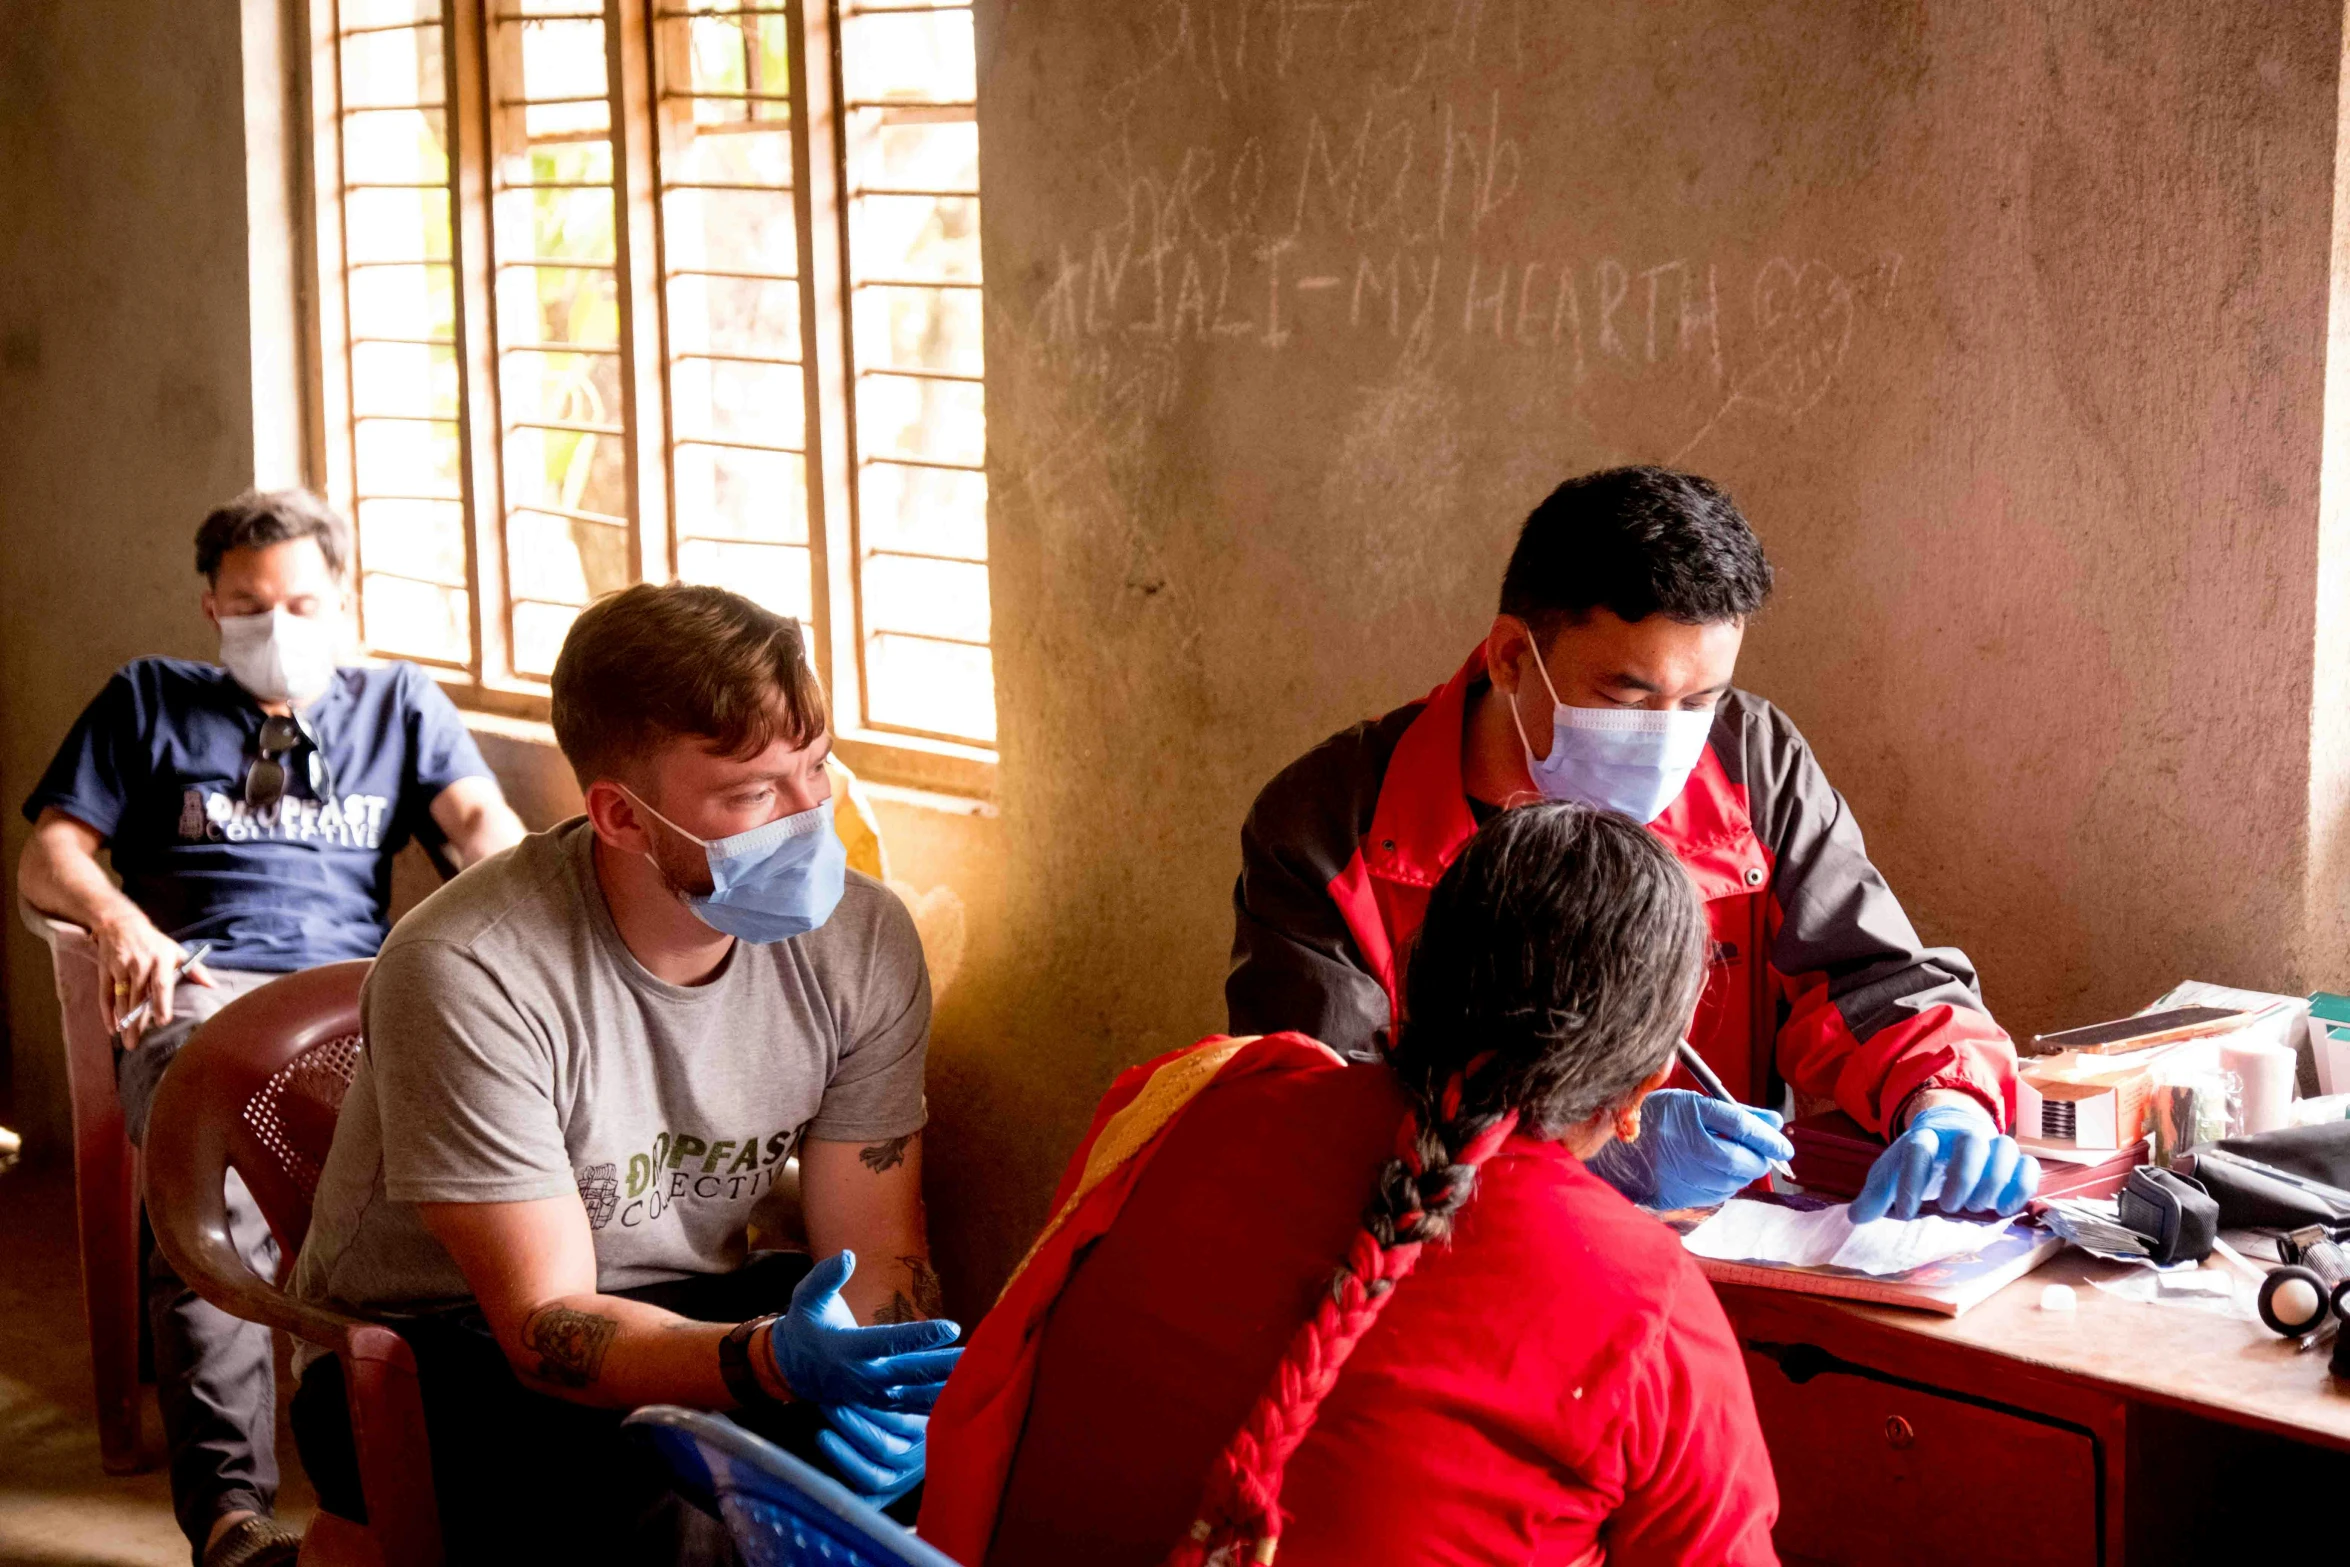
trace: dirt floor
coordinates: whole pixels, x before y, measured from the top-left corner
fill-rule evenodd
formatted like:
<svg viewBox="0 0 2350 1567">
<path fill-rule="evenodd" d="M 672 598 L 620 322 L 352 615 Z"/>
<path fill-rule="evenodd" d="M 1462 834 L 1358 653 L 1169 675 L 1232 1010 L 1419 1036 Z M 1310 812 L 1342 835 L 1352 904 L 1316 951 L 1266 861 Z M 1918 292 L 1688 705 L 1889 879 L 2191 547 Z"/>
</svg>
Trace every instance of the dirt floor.
<svg viewBox="0 0 2350 1567">
<path fill-rule="evenodd" d="M 151 1389 L 144 1390 L 146 1472 L 126 1477 L 108 1477 L 100 1467 L 69 1166 L 20 1167 L 0 1177 L 0 1564 L 119 1564 L 123 1567 L 181 1567 L 191 1555 L 174 1522 L 163 1464 L 162 1432 Z M 278 1513 L 299 1529 L 314 1505 L 285 1428 L 283 1404 L 291 1389 L 280 1342 L 280 1455 L 286 1475 Z"/>
</svg>

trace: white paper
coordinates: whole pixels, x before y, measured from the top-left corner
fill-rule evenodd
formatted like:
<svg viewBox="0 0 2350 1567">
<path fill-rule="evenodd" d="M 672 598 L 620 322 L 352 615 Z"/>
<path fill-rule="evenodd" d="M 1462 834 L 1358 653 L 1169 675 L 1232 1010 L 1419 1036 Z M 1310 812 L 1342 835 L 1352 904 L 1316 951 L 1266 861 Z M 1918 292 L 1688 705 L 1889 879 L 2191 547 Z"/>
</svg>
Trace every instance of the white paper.
<svg viewBox="0 0 2350 1567">
<path fill-rule="evenodd" d="M 2171 1269 L 2139 1268 L 2114 1279 L 2090 1279 L 2099 1291 L 2135 1303 L 2180 1307 L 2253 1323 L 2260 1320 L 2256 1304 L 2257 1290 L 2238 1282 L 2229 1269 L 2201 1269 L 2193 1264 L 2183 1264 Z"/>
<path fill-rule="evenodd" d="M 1969 1221 L 1931 1215 L 1908 1221 L 1881 1219 L 1857 1226 L 1849 1220 L 1847 1205 L 1839 1204 L 1808 1211 L 1744 1199 L 1732 1199 L 1684 1238 L 1686 1250 L 1711 1259 L 1812 1267 L 1828 1265 L 1883 1277 L 1975 1252 L 1992 1243 L 2008 1226 L 2007 1220 Z"/>
</svg>

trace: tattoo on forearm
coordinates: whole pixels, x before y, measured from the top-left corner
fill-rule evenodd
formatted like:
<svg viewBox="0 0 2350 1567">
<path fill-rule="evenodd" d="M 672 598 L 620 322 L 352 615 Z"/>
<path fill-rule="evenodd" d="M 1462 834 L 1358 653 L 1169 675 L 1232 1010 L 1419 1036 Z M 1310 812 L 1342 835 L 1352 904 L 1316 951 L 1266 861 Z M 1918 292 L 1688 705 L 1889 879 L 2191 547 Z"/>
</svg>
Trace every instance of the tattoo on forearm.
<svg viewBox="0 0 2350 1567">
<path fill-rule="evenodd" d="M 910 1274 L 911 1298 L 904 1289 L 893 1290 L 891 1298 L 876 1311 L 874 1321 L 878 1324 L 898 1324 L 939 1317 L 944 1312 L 943 1292 L 937 1275 L 925 1256 L 903 1255 L 895 1259 Z"/>
<path fill-rule="evenodd" d="M 865 1146 L 860 1151 L 859 1158 L 872 1172 L 879 1174 L 898 1167 L 905 1162 L 906 1151 L 917 1134 L 906 1134 L 883 1142 Z"/>
<path fill-rule="evenodd" d="M 524 1325 L 522 1339 L 525 1347 L 541 1355 L 535 1374 L 542 1381 L 563 1387 L 584 1388 L 596 1383 L 606 1353 L 618 1330 L 617 1322 L 607 1317 L 560 1307 L 546 1307 L 533 1314 Z"/>
<path fill-rule="evenodd" d="M 897 1260 L 910 1272 L 913 1292 L 913 1304 L 923 1317 L 935 1318 L 944 1314 L 943 1288 L 938 1276 L 927 1258 L 919 1256 L 901 1256 Z"/>
</svg>

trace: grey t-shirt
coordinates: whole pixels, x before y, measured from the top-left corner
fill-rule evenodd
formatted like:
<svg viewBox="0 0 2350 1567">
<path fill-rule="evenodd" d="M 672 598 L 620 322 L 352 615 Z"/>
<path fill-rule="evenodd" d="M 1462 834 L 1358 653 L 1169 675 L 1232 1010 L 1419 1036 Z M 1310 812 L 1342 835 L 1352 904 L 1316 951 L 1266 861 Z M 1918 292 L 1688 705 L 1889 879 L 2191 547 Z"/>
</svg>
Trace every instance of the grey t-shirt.
<svg viewBox="0 0 2350 1567">
<path fill-rule="evenodd" d="M 462 1303 L 471 1293 L 455 1262 L 421 1224 L 416 1203 L 521 1201 L 579 1194 L 591 1223 L 602 1290 L 739 1267 L 749 1214 L 803 1138 L 878 1143 L 920 1130 L 926 1118 L 923 1082 L 931 1000 L 919 939 L 907 910 L 879 883 L 853 872 L 831 920 L 804 936 L 770 945 L 737 944 L 715 978 L 689 989 L 653 977 L 626 948 L 611 918 L 592 867 L 593 832 L 583 817 L 533 837 L 439 889 L 393 930 L 362 996 L 368 1045 L 341 1112 L 292 1284 L 297 1296 L 371 1314 Z"/>
</svg>

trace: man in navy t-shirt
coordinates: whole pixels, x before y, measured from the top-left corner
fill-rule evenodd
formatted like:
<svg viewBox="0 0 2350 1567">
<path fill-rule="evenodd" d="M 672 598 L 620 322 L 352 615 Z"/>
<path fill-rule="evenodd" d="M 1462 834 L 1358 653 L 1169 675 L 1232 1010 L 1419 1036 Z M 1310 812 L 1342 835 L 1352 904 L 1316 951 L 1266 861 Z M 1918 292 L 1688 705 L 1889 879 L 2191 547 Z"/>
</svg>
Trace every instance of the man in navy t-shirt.
<svg viewBox="0 0 2350 1567">
<path fill-rule="evenodd" d="M 19 888 L 35 908 L 89 928 L 99 953 L 105 1026 L 118 1037 L 118 1085 L 132 1139 L 143 1142 L 151 1100 L 164 1069 L 195 1027 L 230 998 L 285 972 L 375 953 L 388 932 L 393 857 L 413 837 L 431 838 L 467 865 L 516 843 L 523 833 L 447 696 L 415 665 L 340 666 L 348 616 L 349 527 L 313 495 L 291 491 L 243 495 L 207 516 L 195 539 L 205 612 L 221 632 L 222 664 L 143 658 L 119 671 L 83 713 L 23 809 L 36 826 L 20 863 Z M 150 1251 L 146 1290 L 178 1517 L 199 1567 L 259 1567 L 293 1560 L 299 1540 L 273 1523 L 275 1393 L 268 1331 L 203 1303 Z M 276 1247 L 242 1183 L 230 1176 L 230 1229 L 258 1273 L 274 1277 Z M 187 952 L 206 945 L 204 961 L 178 976 Z M 103 847 L 122 883 L 118 891 L 97 859 Z"/>
</svg>

